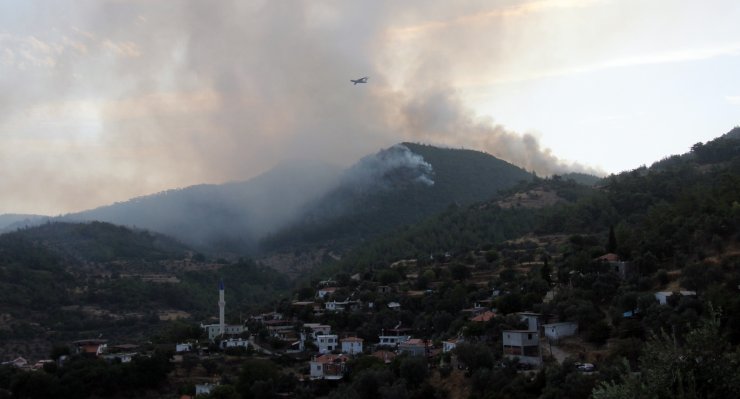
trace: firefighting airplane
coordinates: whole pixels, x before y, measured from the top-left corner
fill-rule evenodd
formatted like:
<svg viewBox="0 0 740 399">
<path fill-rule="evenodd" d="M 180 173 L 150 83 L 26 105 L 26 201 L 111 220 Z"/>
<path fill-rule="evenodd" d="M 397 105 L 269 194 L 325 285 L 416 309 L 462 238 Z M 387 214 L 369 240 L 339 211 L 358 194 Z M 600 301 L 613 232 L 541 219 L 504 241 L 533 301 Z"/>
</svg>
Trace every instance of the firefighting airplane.
<svg viewBox="0 0 740 399">
<path fill-rule="evenodd" d="M 368 78 L 367 76 L 358 79 L 350 80 L 353 84 L 354 85 L 358 84 L 359 83 L 367 83 Z"/>
</svg>

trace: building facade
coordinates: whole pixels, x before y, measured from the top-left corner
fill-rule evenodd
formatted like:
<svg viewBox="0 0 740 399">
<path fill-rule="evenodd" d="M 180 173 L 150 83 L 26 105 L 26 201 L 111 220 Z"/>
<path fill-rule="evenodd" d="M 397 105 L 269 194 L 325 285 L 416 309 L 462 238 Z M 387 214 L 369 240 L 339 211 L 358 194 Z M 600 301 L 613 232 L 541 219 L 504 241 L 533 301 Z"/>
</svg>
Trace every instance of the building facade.
<svg viewBox="0 0 740 399">
<path fill-rule="evenodd" d="M 536 331 L 518 330 L 506 330 L 502 332 L 503 344 L 503 352 L 505 357 L 512 359 L 517 358 L 519 362 L 537 366 L 541 365 L 542 361 L 539 344 L 539 336 Z"/>
<path fill-rule="evenodd" d="M 342 353 L 345 353 L 351 355 L 361 354 L 363 351 L 363 344 L 364 340 L 362 338 L 354 337 L 348 337 L 340 340 Z"/>
<path fill-rule="evenodd" d="M 330 334 L 326 335 L 316 335 L 316 344 L 318 348 L 320 354 L 326 354 L 338 349 L 339 343 L 338 336 L 335 334 Z"/>
<path fill-rule="evenodd" d="M 547 338 L 554 341 L 557 341 L 562 338 L 572 336 L 576 334 L 578 330 L 578 324 L 575 322 L 561 322 L 559 323 L 551 323 L 543 325 L 544 333 Z"/>
</svg>

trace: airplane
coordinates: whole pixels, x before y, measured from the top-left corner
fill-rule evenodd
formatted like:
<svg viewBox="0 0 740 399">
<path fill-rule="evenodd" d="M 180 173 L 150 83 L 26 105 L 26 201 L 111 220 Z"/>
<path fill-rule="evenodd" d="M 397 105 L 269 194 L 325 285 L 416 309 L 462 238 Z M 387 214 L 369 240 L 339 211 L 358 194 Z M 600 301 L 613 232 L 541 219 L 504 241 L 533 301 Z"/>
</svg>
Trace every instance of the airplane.
<svg viewBox="0 0 740 399">
<path fill-rule="evenodd" d="M 367 83 L 368 77 L 366 77 L 368 76 L 353 80 L 351 79 L 350 81 L 355 85 L 359 83 Z"/>
</svg>

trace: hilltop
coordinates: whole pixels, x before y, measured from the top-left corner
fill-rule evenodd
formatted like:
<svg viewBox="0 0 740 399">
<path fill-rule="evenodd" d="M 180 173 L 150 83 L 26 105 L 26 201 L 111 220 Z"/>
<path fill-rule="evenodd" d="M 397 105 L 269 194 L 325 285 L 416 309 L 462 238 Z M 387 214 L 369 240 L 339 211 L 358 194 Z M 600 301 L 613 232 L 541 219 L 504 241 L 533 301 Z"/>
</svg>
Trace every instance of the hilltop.
<svg viewBox="0 0 740 399">
<path fill-rule="evenodd" d="M 15 229 L 36 225 L 50 218 L 47 216 L 31 214 L 2 214 L 0 217 L 0 233 L 14 230 Z"/>
<path fill-rule="evenodd" d="M 182 259 L 190 249 L 184 245 L 171 238 L 164 235 L 143 230 L 136 230 L 101 222 L 80 223 L 49 222 L 35 227 L 22 229 L 7 234 L 7 237 L 16 237 L 40 244 L 56 253 L 82 261 L 101 262 L 128 259 L 154 260 L 175 259 Z"/>
<path fill-rule="evenodd" d="M 417 222 L 450 206 L 462 206 L 496 197 L 500 191 L 510 188 L 520 182 L 533 179 L 532 174 L 520 168 L 480 151 L 444 148 L 412 143 L 402 143 L 365 158 L 346 172 L 338 186 L 309 205 L 301 221 L 264 240 L 264 246 L 269 250 L 289 250 L 306 246 L 329 245 L 334 249 L 345 249 L 401 226 Z"/>
</svg>

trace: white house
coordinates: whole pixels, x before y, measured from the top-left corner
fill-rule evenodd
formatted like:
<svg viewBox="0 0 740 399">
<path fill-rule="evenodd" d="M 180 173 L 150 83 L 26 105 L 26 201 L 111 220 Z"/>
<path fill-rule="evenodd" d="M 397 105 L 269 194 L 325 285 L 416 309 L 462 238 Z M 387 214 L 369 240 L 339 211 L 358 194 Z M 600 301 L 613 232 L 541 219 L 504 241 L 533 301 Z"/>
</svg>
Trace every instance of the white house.
<svg viewBox="0 0 740 399">
<path fill-rule="evenodd" d="M 303 325 L 304 329 L 309 330 L 311 336 L 315 339 L 317 335 L 326 335 L 331 333 L 331 326 L 318 323 L 306 323 Z"/>
<path fill-rule="evenodd" d="M 405 342 L 412 337 L 405 335 L 379 335 L 379 344 L 383 346 L 396 346 L 401 343 Z"/>
<path fill-rule="evenodd" d="M 543 325 L 544 331 L 545 336 L 549 339 L 556 341 L 562 338 L 572 336 L 576 334 L 578 330 L 578 324 L 575 322 L 562 322 L 560 323 L 552 323 Z"/>
<path fill-rule="evenodd" d="M 527 330 L 532 331 L 539 331 L 540 321 L 542 315 L 538 313 L 528 312 L 520 312 L 516 314 L 519 315 L 521 321 L 527 322 Z"/>
<path fill-rule="evenodd" d="M 334 334 L 330 334 L 326 335 L 316 335 L 316 343 L 319 349 L 319 354 L 326 354 L 331 352 L 337 349 L 339 345 L 338 335 Z"/>
<path fill-rule="evenodd" d="M 542 360 L 539 348 L 539 336 L 536 331 L 518 330 L 506 330 L 502 332 L 503 344 L 503 352 L 505 357 L 510 358 L 518 358 L 519 362 L 539 366 L 542 362 Z"/>
<path fill-rule="evenodd" d="M 180 343 L 176 344 L 176 352 L 188 352 L 192 351 L 192 343 Z"/>
<path fill-rule="evenodd" d="M 217 386 L 216 384 L 206 383 L 204 384 L 196 384 L 195 389 L 196 387 L 196 396 L 203 395 L 209 395 L 213 389 Z"/>
<path fill-rule="evenodd" d="M 248 348 L 249 341 L 241 338 L 236 339 L 230 338 L 226 340 L 222 340 L 220 343 L 222 349 L 239 347 Z"/>
<path fill-rule="evenodd" d="M 363 352 L 363 344 L 364 340 L 362 338 L 354 337 L 347 337 L 340 340 L 342 353 L 345 353 L 351 355 L 359 354 Z"/>
<path fill-rule="evenodd" d="M 347 356 L 341 354 L 337 355 L 330 354 L 326 354 L 313 359 L 309 364 L 310 372 L 310 378 L 313 380 L 319 379 L 336 380 L 342 379 L 346 368 L 346 362 L 349 360 Z"/>
<path fill-rule="evenodd" d="M 667 299 L 675 293 L 673 292 L 656 292 L 654 295 L 656 299 L 662 305 L 666 305 L 667 303 Z M 696 296 L 696 292 L 694 291 L 679 291 L 678 293 L 682 296 Z"/>
</svg>

